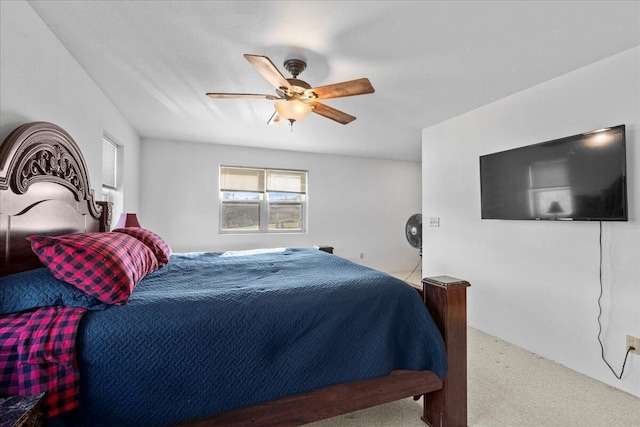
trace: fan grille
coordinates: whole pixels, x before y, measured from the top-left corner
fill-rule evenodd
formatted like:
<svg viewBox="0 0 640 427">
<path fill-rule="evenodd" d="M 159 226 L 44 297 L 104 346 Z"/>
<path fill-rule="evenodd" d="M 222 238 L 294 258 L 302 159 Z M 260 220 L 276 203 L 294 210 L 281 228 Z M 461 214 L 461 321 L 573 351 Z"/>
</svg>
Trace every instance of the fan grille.
<svg viewBox="0 0 640 427">
<path fill-rule="evenodd" d="M 406 224 L 405 231 L 406 237 L 410 245 L 415 248 L 422 249 L 422 214 L 413 214 L 408 220 Z"/>
</svg>

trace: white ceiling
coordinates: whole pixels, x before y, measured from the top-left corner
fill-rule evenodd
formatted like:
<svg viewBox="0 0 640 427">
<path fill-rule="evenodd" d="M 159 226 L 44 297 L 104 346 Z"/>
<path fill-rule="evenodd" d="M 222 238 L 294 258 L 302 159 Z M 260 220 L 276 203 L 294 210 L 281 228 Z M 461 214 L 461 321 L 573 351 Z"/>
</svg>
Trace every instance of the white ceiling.
<svg viewBox="0 0 640 427">
<path fill-rule="evenodd" d="M 296 1 L 28 1 L 33 8 L 142 137 L 420 161 L 422 129 L 640 44 L 640 1 L 529 1 L 525 2 L 491 1 L 374 1 L 328 2 Z M 240 92 L 274 94 L 274 88 L 243 58 L 244 53 L 267 55 L 286 77 L 290 77 L 282 65 L 287 58 L 302 58 L 308 62 L 307 69 L 298 77 L 315 87 L 368 76 L 376 91 L 372 94 L 327 100 L 323 103 L 358 117 L 346 126 L 315 114 L 295 124 L 291 133 L 287 124 L 275 126 L 265 124 L 273 112 L 273 100 L 214 100 L 205 96 L 205 92 Z"/>
</svg>

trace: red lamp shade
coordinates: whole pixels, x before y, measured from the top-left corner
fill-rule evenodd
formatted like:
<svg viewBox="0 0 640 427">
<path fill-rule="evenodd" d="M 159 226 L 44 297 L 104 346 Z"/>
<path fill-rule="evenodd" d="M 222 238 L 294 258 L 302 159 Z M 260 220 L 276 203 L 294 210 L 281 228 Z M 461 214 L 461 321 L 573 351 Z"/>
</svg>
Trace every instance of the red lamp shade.
<svg viewBox="0 0 640 427">
<path fill-rule="evenodd" d="M 118 221 L 114 227 L 113 226 L 114 229 L 128 227 L 141 227 L 138 221 L 137 217 L 135 213 L 122 213 Z"/>
</svg>

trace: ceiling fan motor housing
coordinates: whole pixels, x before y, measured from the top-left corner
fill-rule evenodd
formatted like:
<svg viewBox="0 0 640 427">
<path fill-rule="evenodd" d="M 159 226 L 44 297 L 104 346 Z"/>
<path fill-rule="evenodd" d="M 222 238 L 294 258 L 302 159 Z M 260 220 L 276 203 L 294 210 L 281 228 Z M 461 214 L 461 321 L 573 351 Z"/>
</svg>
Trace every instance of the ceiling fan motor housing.
<svg viewBox="0 0 640 427">
<path fill-rule="evenodd" d="M 275 90 L 280 97 L 289 99 L 295 95 L 306 98 L 317 98 L 314 92 L 308 90 L 312 88 L 307 82 L 294 78 L 285 79 L 289 82 L 290 86 L 289 88 L 282 87 Z"/>
<path fill-rule="evenodd" d="M 307 65 L 304 60 L 296 59 L 288 59 L 283 64 L 286 70 L 290 72 L 290 73 L 295 79 L 301 72 L 305 70 Z"/>
</svg>

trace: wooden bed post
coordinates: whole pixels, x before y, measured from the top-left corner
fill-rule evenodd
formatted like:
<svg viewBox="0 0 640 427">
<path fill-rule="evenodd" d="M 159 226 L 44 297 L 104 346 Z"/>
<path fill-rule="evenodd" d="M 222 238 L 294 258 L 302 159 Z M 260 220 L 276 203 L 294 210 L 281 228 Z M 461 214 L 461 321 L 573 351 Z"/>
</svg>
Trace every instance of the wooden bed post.
<svg viewBox="0 0 640 427">
<path fill-rule="evenodd" d="M 466 288 L 470 286 L 468 282 L 447 276 L 438 276 L 423 279 L 423 299 L 443 336 L 447 352 L 449 369 L 444 379 L 443 389 L 424 395 L 424 410 L 422 420 L 434 427 L 467 427 L 467 351 Z"/>
</svg>

